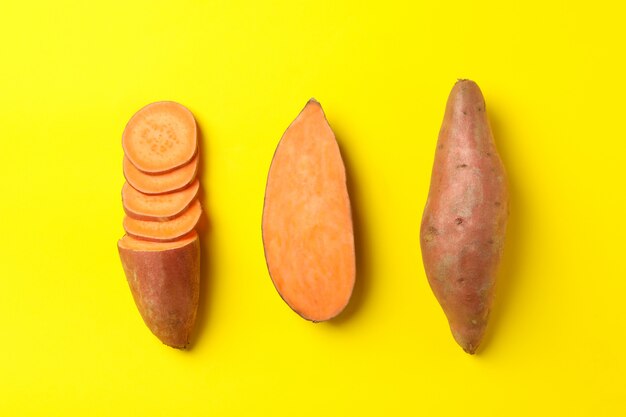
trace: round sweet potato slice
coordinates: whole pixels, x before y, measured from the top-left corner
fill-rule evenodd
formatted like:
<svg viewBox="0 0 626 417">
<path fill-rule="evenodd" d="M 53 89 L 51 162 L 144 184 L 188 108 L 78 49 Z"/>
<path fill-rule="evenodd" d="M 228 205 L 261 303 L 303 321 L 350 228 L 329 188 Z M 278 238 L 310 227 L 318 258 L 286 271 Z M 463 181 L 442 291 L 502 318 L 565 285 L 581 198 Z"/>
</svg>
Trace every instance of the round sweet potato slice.
<svg viewBox="0 0 626 417">
<path fill-rule="evenodd" d="M 195 119 L 190 111 L 179 103 L 168 101 L 152 103 L 144 107 L 132 116 L 125 128 L 122 139 L 122 144 L 125 155 L 136 168 L 147 173 L 158 173 L 170 171 L 189 162 L 196 153 L 197 145 L 197 131 Z"/>
<path fill-rule="evenodd" d="M 136 219 L 126 215 L 123 221 L 123 226 L 127 234 L 142 239 L 164 241 L 168 241 L 175 240 L 188 233 L 195 227 L 199 220 L 202 212 L 201 204 L 197 198 L 178 216 L 166 221 L 149 221 Z"/>
<path fill-rule="evenodd" d="M 197 195 L 199 190 L 199 180 L 197 179 L 187 187 L 173 192 L 156 195 L 148 195 L 140 192 L 135 189 L 126 182 L 122 188 L 122 199 L 125 212 L 131 217 L 141 220 L 166 221 L 174 218 L 181 214 L 191 203 Z"/>
<path fill-rule="evenodd" d="M 185 187 L 191 183 L 196 177 L 199 159 L 199 153 L 197 152 L 190 162 L 173 170 L 164 173 L 148 174 L 137 169 L 125 155 L 123 161 L 123 170 L 126 181 L 135 189 L 145 194 L 162 194 L 178 190 Z"/>
</svg>

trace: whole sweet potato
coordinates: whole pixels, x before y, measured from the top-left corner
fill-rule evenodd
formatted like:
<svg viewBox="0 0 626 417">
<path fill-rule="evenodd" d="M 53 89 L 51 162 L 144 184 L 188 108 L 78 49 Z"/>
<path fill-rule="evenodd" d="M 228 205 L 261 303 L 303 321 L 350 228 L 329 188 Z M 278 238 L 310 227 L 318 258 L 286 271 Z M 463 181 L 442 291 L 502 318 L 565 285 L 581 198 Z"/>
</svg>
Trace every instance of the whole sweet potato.
<svg viewBox="0 0 626 417">
<path fill-rule="evenodd" d="M 484 98 L 477 84 L 469 80 L 459 80 L 450 93 L 436 149 L 429 194 L 422 220 L 420 237 L 423 261 L 430 286 L 447 316 L 453 336 L 457 342 L 467 353 L 474 354 L 484 334 L 494 297 L 496 275 L 502 254 L 508 213 L 508 194 L 505 170 L 495 147 L 493 136 L 486 113 Z"/>
</svg>

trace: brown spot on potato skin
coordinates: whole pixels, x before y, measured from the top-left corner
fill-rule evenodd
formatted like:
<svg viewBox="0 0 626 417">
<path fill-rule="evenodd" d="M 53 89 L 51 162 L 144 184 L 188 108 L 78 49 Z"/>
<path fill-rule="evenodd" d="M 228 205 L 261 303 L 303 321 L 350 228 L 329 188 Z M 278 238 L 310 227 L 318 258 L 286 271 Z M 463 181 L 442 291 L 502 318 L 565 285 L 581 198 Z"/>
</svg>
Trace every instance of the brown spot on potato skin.
<svg viewBox="0 0 626 417">
<path fill-rule="evenodd" d="M 436 238 L 438 234 L 438 230 L 434 227 L 430 226 L 425 228 L 426 232 L 423 234 L 422 239 L 426 242 L 430 242 Z"/>
<path fill-rule="evenodd" d="M 506 178 L 505 171 L 497 151 L 487 117 L 482 93 L 473 81 L 461 80 L 453 87 L 448 100 L 435 154 L 429 194 L 422 221 L 421 245 L 423 261 L 429 283 L 448 319 L 454 338 L 467 353 L 474 353 L 482 340 L 493 301 L 497 269 L 501 258 L 508 213 L 508 194 L 506 182 L 498 179 Z M 429 239 L 431 229 L 438 230 L 437 239 Z"/>
</svg>

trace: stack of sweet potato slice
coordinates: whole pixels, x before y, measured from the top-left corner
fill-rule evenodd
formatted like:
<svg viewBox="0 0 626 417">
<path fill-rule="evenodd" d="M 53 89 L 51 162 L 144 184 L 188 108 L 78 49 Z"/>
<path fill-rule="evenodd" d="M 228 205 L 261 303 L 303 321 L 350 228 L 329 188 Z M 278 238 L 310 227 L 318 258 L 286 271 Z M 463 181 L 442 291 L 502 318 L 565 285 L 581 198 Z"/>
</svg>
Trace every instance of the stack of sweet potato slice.
<svg viewBox="0 0 626 417">
<path fill-rule="evenodd" d="M 123 165 L 126 182 L 122 189 L 122 200 L 126 214 L 123 223 L 126 234 L 118 243 L 120 257 L 133 297 L 146 325 L 164 344 L 177 348 L 185 348 L 189 343 L 196 316 L 199 294 L 200 256 L 200 246 L 196 227 L 202 213 L 198 195 L 200 184 L 196 177 L 198 164 L 198 144 L 196 123 L 191 111 L 176 102 L 156 102 L 143 107 L 129 121 L 124 131 L 122 142 L 125 155 Z"/>
</svg>

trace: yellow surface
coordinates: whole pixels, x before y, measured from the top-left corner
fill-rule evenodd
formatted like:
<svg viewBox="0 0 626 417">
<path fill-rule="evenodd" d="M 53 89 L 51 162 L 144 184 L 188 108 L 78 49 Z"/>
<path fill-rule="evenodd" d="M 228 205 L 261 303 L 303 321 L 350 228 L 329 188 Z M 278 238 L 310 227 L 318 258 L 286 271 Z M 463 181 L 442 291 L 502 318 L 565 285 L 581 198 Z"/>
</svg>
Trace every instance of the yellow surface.
<svg viewBox="0 0 626 417">
<path fill-rule="evenodd" d="M 539 415 L 625 415 L 626 368 L 624 239 L 626 235 L 624 104 L 624 9 L 615 2 L 451 2 L 233 1 L 150 1 L 98 2 L 57 0 L 48 2 L 4 2 L 0 12 L 0 177 L 2 181 L 0 258 L 0 416 L 156 416 Z M 211 226 L 204 234 L 201 310 L 193 349 L 185 353 L 165 347 L 147 330 L 136 311 L 117 255 L 116 240 L 123 234 L 120 192 L 123 182 L 121 136 L 126 120 L 142 105 L 161 99 L 177 100 L 192 109 L 202 131 L 203 201 Z M 512 212 L 498 299 L 487 339 L 479 355 L 468 356 L 454 343 L 443 315 L 428 286 L 421 262 L 418 235 L 421 213 L 426 199 L 434 148 L 448 93 L 457 77 L 473 78 L 480 84 L 512 187 Z M 323 104 L 347 163 L 358 237 L 358 286 L 347 312 L 332 322 L 314 325 L 297 317 L 279 298 L 266 271 L 261 241 L 260 224 L 266 174 L 279 136 L 312 96 Z"/>
</svg>

